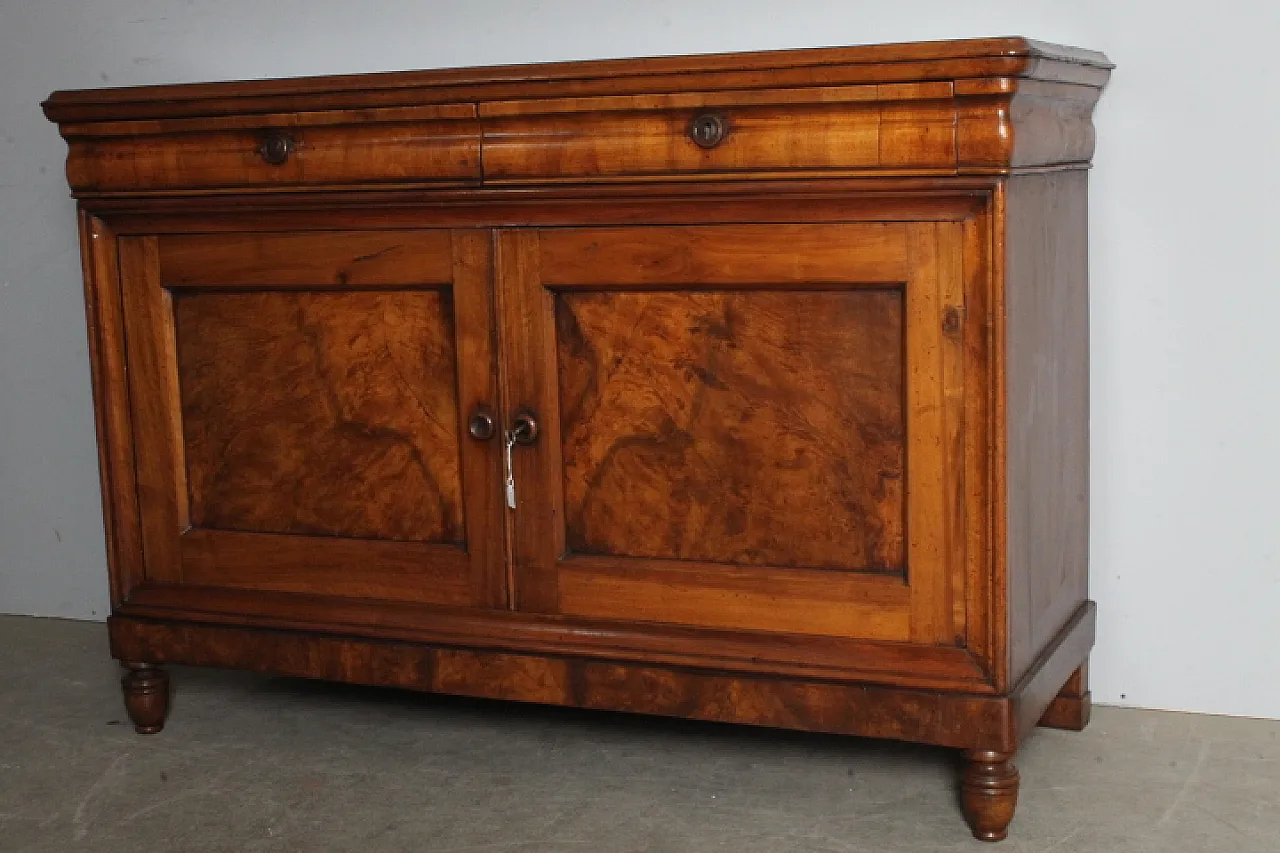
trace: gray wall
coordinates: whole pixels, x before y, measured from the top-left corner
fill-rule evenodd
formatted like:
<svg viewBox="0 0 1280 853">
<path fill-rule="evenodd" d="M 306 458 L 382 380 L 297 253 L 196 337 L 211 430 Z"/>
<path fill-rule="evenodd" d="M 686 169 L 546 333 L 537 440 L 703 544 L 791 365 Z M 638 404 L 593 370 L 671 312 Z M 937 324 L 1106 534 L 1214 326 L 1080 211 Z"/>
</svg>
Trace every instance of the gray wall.
<svg viewBox="0 0 1280 853">
<path fill-rule="evenodd" d="M 73 209 L 61 177 L 63 146 L 37 106 L 51 89 L 582 58 L 1017 34 L 1105 50 L 1119 66 L 1097 114 L 1100 144 L 1092 187 L 1093 461 L 1092 590 L 1102 609 L 1093 670 L 1096 697 L 1103 702 L 1280 717 L 1280 540 L 1275 483 L 1280 482 L 1279 281 L 1280 110 L 1275 107 L 1280 8 L 1272 2 L 1228 0 L 1204 7 L 1146 0 L 1019 0 L 898 0 L 892 3 L 747 0 L 588 2 L 253 0 L 47 0 L 28 3 L 0 0 L 0 612 L 101 619 L 106 608 L 105 572 Z"/>
</svg>

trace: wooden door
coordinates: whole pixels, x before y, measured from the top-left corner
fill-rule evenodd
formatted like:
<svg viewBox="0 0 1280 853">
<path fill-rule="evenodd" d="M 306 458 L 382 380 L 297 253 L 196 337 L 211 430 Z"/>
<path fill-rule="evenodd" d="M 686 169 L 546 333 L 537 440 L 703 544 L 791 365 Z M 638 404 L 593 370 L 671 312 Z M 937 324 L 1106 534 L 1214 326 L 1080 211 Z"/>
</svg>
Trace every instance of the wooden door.
<svg viewBox="0 0 1280 853">
<path fill-rule="evenodd" d="M 505 606 L 498 444 L 469 437 L 467 419 L 497 402 L 491 306 L 491 235 L 483 231 L 392 231 L 202 234 L 120 238 L 119 249 L 145 584 L 190 591 L 189 606 L 208 588 L 464 606 Z M 285 604 L 290 596 L 265 596 Z"/>
<path fill-rule="evenodd" d="M 498 253 L 501 347 L 508 408 L 531 410 L 541 426 L 536 442 L 513 450 L 517 504 L 512 537 L 514 595 L 517 609 L 598 619 L 933 644 L 964 642 L 962 239 L 958 223 L 862 223 L 858 224 L 762 224 L 550 229 L 501 232 Z"/>
</svg>

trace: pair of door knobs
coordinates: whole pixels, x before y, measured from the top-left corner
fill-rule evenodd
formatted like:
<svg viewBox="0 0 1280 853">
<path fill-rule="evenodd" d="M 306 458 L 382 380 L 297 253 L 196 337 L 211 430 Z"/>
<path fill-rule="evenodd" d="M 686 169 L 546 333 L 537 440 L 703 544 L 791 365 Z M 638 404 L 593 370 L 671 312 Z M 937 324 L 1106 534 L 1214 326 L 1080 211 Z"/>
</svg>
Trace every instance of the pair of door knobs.
<svg viewBox="0 0 1280 853">
<path fill-rule="evenodd" d="M 515 443 L 526 445 L 531 444 L 538 438 L 539 426 L 533 413 L 527 410 L 520 410 L 513 418 L 510 433 Z M 497 431 L 493 415 L 487 410 L 482 408 L 473 413 L 468 422 L 468 431 L 471 437 L 479 441 L 486 441 L 493 438 Z"/>
</svg>

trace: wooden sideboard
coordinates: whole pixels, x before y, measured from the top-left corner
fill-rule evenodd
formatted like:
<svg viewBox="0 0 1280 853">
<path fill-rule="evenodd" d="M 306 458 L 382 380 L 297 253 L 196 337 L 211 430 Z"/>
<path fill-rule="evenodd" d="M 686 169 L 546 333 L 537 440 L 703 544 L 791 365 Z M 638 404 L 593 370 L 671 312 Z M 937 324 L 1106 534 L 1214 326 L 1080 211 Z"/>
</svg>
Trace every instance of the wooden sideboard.
<svg viewBox="0 0 1280 853">
<path fill-rule="evenodd" d="M 168 705 L 167 663 L 231 667 L 366 684 L 915 741 L 965 750 L 961 803 L 978 838 L 1003 839 L 1018 795 L 1012 754 L 1037 724 L 1079 729 L 1088 719 L 1087 658 L 1094 639 L 1094 606 L 1087 598 L 1088 411 L 1086 175 L 1095 143 L 1090 114 L 1112 67 L 1101 54 L 1014 38 L 66 92 L 43 105 L 69 144 L 68 179 L 78 203 L 112 595 L 111 653 L 125 664 L 124 699 L 139 732 L 160 731 Z"/>
</svg>

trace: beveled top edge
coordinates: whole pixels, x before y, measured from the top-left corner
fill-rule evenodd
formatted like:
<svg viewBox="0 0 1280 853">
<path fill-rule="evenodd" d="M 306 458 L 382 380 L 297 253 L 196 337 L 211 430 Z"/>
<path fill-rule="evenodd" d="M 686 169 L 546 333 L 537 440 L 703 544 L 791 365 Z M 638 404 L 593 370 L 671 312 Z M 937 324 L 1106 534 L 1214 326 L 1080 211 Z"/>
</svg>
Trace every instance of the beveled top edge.
<svg viewBox="0 0 1280 853">
<path fill-rule="evenodd" d="M 1038 61 L 1108 70 L 1114 67 L 1103 53 L 1015 37 L 990 38 L 728 53 L 592 60 L 267 79 L 211 83 L 195 83 L 56 91 L 41 105 L 51 121 L 103 120 L 106 107 L 111 109 L 110 119 L 223 114 L 233 110 L 235 101 L 254 99 L 255 103 L 245 111 L 260 112 L 262 99 L 421 90 L 429 101 L 432 90 L 455 90 L 460 99 L 483 100 L 485 87 L 540 84 L 536 96 L 555 95 L 546 85 L 604 78 L 639 78 L 684 73 L 756 73 L 808 68 L 813 69 L 884 65 L 896 69 L 891 79 L 944 79 L 948 77 L 1017 76 L 1036 78 Z M 1008 60 L 1026 60 L 1017 69 L 1009 70 Z M 999 68 L 983 66 L 1003 61 Z"/>
</svg>

